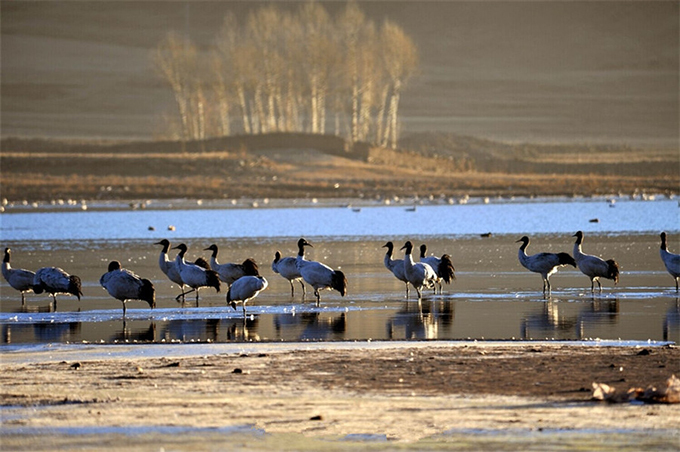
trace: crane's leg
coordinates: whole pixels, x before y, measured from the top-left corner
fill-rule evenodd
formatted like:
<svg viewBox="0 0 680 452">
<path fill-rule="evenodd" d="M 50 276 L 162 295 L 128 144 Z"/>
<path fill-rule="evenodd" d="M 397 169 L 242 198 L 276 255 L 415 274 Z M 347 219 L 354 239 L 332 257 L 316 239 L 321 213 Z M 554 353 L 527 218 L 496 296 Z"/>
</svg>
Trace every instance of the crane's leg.
<svg viewBox="0 0 680 452">
<path fill-rule="evenodd" d="M 675 278 L 676 292 L 679 292 L 679 285 L 678 283 L 680 279 L 680 277 L 677 277 Z"/>
<path fill-rule="evenodd" d="M 54 310 L 56 313 L 57 309 L 57 301 L 56 294 L 53 294 L 53 302 Z"/>
<path fill-rule="evenodd" d="M 594 286 L 595 280 L 593 279 L 591 279 L 591 294 L 594 293 Z"/>
<path fill-rule="evenodd" d="M 26 306 L 25 305 L 25 295 L 23 291 L 21 293 L 22 307 Z"/>
<path fill-rule="evenodd" d="M 306 289 L 304 285 L 303 281 L 300 280 L 300 284 L 302 288 L 303 298 L 304 300 L 304 296 L 306 295 Z"/>
<path fill-rule="evenodd" d="M 123 318 L 125 318 L 126 314 L 126 304 L 124 300 L 122 301 L 123 307 Z"/>
<path fill-rule="evenodd" d="M 289 281 L 291 288 L 291 297 L 294 297 L 294 286 L 292 280 L 289 280 Z"/>
<path fill-rule="evenodd" d="M 319 307 L 320 305 L 320 295 L 317 288 L 316 290 L 315 288 L 314 293 L 315 297 L 316 295 L 316 306 Z"/>
<path fill-rule="evenodd" d="M 195 291 L 197 290 L 195 289 L 192 288 L 192 289 L 186 292 L 182 292 L 181 294 L 176 297 L 176 301 L 180 302 L 180 299 L 181 297 L 183 302 L 184 300 L 186 295 Z"/>
</svg>

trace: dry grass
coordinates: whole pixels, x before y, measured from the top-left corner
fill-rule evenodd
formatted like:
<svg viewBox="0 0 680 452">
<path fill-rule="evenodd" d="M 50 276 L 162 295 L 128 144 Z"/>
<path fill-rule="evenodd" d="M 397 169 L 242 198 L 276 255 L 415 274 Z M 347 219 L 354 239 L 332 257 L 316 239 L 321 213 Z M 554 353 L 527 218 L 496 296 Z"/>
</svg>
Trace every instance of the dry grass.
<svg viewBox="0 0 680 452">
<path fill-rule="evenodd" d="M 296 135 L 288 142 L 284 134 L 273 137 L 254 137 L 251 143 L 244 137 L 183 145 L 171 142 L 119 143 L 95 143 L 46 140 L 3 140 L 2 167 L 2 196 L 12 201 L 38 201 L 59 198 L 90 199 L 193 198 L 213 199 L 228 198 L 382 197 L 391 196 L 485 196 L 510 195 L 525 196 L 584 195 L 641 192 L 668 194 L 677 193 L 680 186 L 677 157 L 666 151 L 636 151 L 631 149 L 593 148 L 589 153 L 585 147 L 548 147 L 521 145 L 507 145 L 464 137 L 441 144 L 439 152 L 423 148 L 397 151 L 363 146 L 350 147 L 333 137 L 307 137 Z M 606 165 L 598 160 L 617 161 Z"/>
</svg>

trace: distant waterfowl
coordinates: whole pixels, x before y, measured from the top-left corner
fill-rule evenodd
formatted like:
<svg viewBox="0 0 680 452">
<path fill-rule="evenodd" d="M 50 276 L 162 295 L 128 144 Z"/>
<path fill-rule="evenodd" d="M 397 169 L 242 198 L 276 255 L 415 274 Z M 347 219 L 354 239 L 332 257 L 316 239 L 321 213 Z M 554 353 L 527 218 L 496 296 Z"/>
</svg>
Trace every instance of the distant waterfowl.
<svg viewBox="0 0 680 452">
<path fill-rule="evenodd" d="M 306 290 L 296 263 L 297 259 L 294 257 L 282 257 L 280 251 L 277 250 L 272 264 L 272 271 L 280 275 L 289 281 L 291 289 L 291 297 L 294 297 L 294 281 L 298 281 L 302 287 L 303 299 L 306 293 Z"/>
<path fill-rule="evenodd" d="M 393 251 L 394 247 L 393 243 L 390 241 L 382 246 L 387 249 L 384 259 L 384 264 L 387 269 L 399 280 L 405 283 L 406 291 L 406 296 L 408 299 L 409 293 L 409 280 L 406 278 L 404 264 L 404 259 L 392 259 Z"/>
<path fill-rule="evenodd" d="M 453 265 L 449 254 L 444 254 L 439 258 L 433 255 L 429 256 L 426 255 L 427 249 L 427 245 L 423 244 L 420 247 L 420 261 L 430 265 L 437 275 L 435 290 L 436 293 L 436 286 L 439 286 L 439 293 L 442 293 L 442 281 L 449 284 L 456 279 L 455 274 L 455 269 Z"/>
<path fill-rule="evenodd" d="M 35 273 L 31 271 L 23 269 L 16 269 L 12 268 L 10 263 L 11 255 L 11 248 L 5 248 L 2 269 L 3 276 L 10 286 L 21 293 L 22 306 L 25 305 L 25 292 L 33 292 L 33 285 Z"/>
<path fill-rule="evenodd" d="M 574 245 L 573 256 L 580 271 L 591 279 L 591 293 L 594 293 L 594 284 L 597 282 L 600 294 L 603 290 L 599 279 L 604 278 L 613 280 L 616 285 L 619 279 L 619 267 L 615 260 L 611 259 L 606 261 L 596 256 L 585 254 L 582 251 L 582 246 L 584 235 L 582 231 L 578 231 L 574 236 L 576 240 Z"/>
<path fill-rule="evenodd" d="M 414 262 L 412 256 L 413 244 L 408 240 L 401 249 L 405 251 L 404 265 L 406 277 L 416 290 L 418 295 L 418 299 L 422 298 L 421 288 L 434 288 L 437 279 L 437 275 L 430 265 L 423 262 Z"/>
<path fill-rule="evenodd" d="M 314 288 L 314 292 L 317 302 L 317 307 L 320 303 L 320 299 L 319 290 L 326 289 L 333 289 L 338 291 L 342 296 L 346 296 L 347 284 L 347 280 L 343 272 L 336 270 L 322 263 L 304 259 L 304 246 L 313 246 L 302 237 L 298 242 L 298 247 L 299 251 L 296 260 L 296 264 L 299 271 L 305 282 Z"/>
<path fill-rule="evenodd" d="M 674 254 L 668 251 L 667 246 L 667 236 L 665 232 L 662 232 L 660 235 L 661 240 L 660 251 L 660 255 L 663 262 L 668 272 L 674 279 L 676 287 L 676 292 L 680 291 L 678 282 L 680 278 L 680 254 Z"/>
<path fill-rule="evenodd" d="M 217 244 L 213 244 L 203 251 L 212 251 L 210 262 L 210 268 L 219 274 L 219 278 L 229 286 L 242 277 L 246 275 L 250 275 L 255 276 L 259 275 L 258 267 L 255 261 L 251 258 L 247 259 L 241 264 L 229 263 L 221 264 L 217 261 L 218 249 Z"/>
<path fill-rule="evenodd" d="M 149 305 L 151 309 L 155 309 L 155 289 L 150 280 L 141 278 L 129 270 L 121 268 L 121 263 L 117 261 L 113 261 L 109 264 L 107 273 L 103 274 L 100 279 L 100 285 L 114 298 L 122 302 L 123 306 L 123 318 L 126 314 L 126 302 L 129 300 L 137 300 L 146 301 Z"/>
<path fill-rule="evenodd" d="M 81 280 L 78 276 L 69 274 L 60 268 L 56 267 L 43 267 L 35 273 L 33 284 L 33 289 L 34 293 L 39 294 L 45 292 L 52 295 L 54 304 L 53 306 L 56 311 L 57 308 L 57 295 L 60 294 L 76 296 L 79 300 L 82 295 Z"/>
<path fill-rule="evenodd" d="M 576 267 L 576 262 L 572 256 L 565 252 L 557 253 L 552 253 L 544 252 L 531 255 L 527 255 L 526 250 L 531 240 L 526 236 L 524 236 L 515 243 L 522 243 L 519 249 L 518 255 L 521 265 L 533 272 L 538 273 L 542 276 L 543 282 L 543 294 L 545 295 L 547 287 L 548 295 L 551 295 L 551 285 L 549 280 L 550 276 L 558 271 L 559 267 L 570 265 Z"/>
<path fill-rule="evenodd" d="M 188 248 L 184 243 L 172 248 L 179 250 L 175 260 L 180 276 L 184 284 L 190 286 L 191 290 L 184 292 L 175 298 L 177 300 L 189 293 L 196 291 L 196 302 L 198 305 L 199 291 L 201 287 L 214 287 L 219 294 L 221 286 L 220 279 L 217 273 L 213 270 L 202 267 L 194 263 L 186 263 L 184 256 Z"/>
<path fill-rule="evenodd" d="M 236 302 L 241 302 L 244 316 L 246 315 L 246 303 L 252 299 L 258 296 L 259 293 L 268 287 L 268 283 L 266 279 L 261 276 L 245 275 L 234 282 L 229 289 L 226 297 L 227 303 L 231 305 L 234 310 L 236 310 Z"/>
</svg>

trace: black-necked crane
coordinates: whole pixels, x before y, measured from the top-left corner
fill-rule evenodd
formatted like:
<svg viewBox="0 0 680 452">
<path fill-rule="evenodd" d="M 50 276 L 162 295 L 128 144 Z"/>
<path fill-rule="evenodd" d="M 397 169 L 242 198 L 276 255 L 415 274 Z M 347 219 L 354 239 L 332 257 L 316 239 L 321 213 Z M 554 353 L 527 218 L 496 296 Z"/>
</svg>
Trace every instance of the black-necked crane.
<svg viewBox="0 0 680 452">
<path fill-rule="evenodd" d="M 291 297 L 294 297 L 294 281 L 298 281 L 302 288 L 303 299 L 307 291 L 306 290 L 301 275 L 297 267 L 296 258 L 294 257 L 282 257 L 281 253 L 277 250 L 273 261 L 272 262 L 272 272 L 279 274 L 284 278 L 289 281 L 291 289 Z"/>
<path fill-rule="evenodd" d="M 389 241 L 382 247 L 388 248 L 384 258 L 384 264 L 387 269 L 399 280 L 405 283 L 406 291 L 406 299 L 409 295 L 409 280 L 405 277 L 404 259 L 392 259 L 393 251 L 394 247 L 393 242 Z"/>
<path fill-rule="evenodd" d="M 176 297 L 177 302 L 182 297 L 191 292 L 196 292 L 196 303 L 198 306 L 199 290 L 203 287 L 214 287 L 219 294 L 221 286 L 220 279 L 217 273 L 213 270 L 204 268 L 194 263 L 187 263 L 184 258 L 188 248 L 183 242 L 174 248 L 179 250 L 175 260 L 181 278 L 184 284 L 192 288 Z"/>
<path fill-rule="evenodd" d="M 114 298 L 122 302 L 123 306 L 123 318 L 126 314 L 126 302 L 129 300 L 137 300 L 146 301 L 152 310 L 155 308 L 155 288 L 150 280 L 141 278 L 129 270 L 122 268 L 120 262 L 116 261 L 109 262 L 107 273 L 103 274 L 100 279 L 100 285 Z"/>
<path fill-rule="evenodd" d="M 660 235 L 661 240 L 660 251 L 660 255 L 663 262 L 668 272 L 674 279 L 676 287 L 676 292 L 680 291 L 679 290 L 680 268 L 680 254 L 675 254 L 668 251 L 667 246 L 667 236 L 665 232 L 662 232 Z"/>
<path fill-rule="evenodd" d="M 33 292 L 33 285 L 35 273 L 31 271 L 23 269 L 16 269 L 12 268 L 10 263 L 11 255 L 11 248 L 5 248 L 2 266 L 2 272 L 3 276 L 10 286 L 21 293 L 22 306 L 25 306 L 25 292 Z"/>
<path fill-rule="evenodd" d="M 440 258 L 433 255 L 431 256 L 427 256 L 427 247 L 425 244 L 421 244 L 420 249 L 420 261 L 430 265 L 437 275 L 436 285 L 439 285 L 439 293 L 442 293 L 443 286 L 442 281 L 449 284 L 456 279 L 455 274 L 455 269 L 453 265 L 449 254 L 443 254 Z M 435 291 L 436 293 L 436 286 Z"/>
<path fill-rule="evenodd" d="M 235 281 L 229 288 L 226 298 L 227 303 L 230 304 L 233 309 L 236 310 L 236 302 L 242 302 L 243 315 L 246 316 L 246 303 L 259 295 L 258 294 L 269 286 L 266 279 L 260 275 L 256 276 L 252 275 L 245 275 Z"/>
<path fill-rule="evenodd" d="M 162 245 L 163 247 L 159 256 L 159 266 L 162 271 L 168 278 L 170 280 L 180 286 L 182 301 L 184 301 L 184 283 L 182 280 L 177 266 L 176 259 L 169 259 L 168 254 L 171 244 L 167 239 L 162 239 L 161 241 L 154 243 L 157 245 Z M 210 269 L 210 266 L 204 258 L 199 257 L 193 262 L 196 264 L 206 269 Z"/>
<path fill-rule="evenodd" d="M 304 246 L 314 247 L 302 237 L 298 242 L 298 247 L 299 251 L 296 260 L 297 267 L 304 281 L 314 288 L 314 292 L 317 302 L 317 307 L 320 303 L 320 299 L 319 290 L 328 289 L 332 289 L 337 290 L 344 298 L 347 290 L 347 280 L 343 272 L 339 270 L 335 270 L 321 262 L 305 260 L 304 255 Z"/>
<path fill-rule="evenodd" d="M 576 238 L 573 251 L 573 256 L 580 271 L 591 279 L 591 293 L 594 293 L 594 285 L 596 281 L 598 285 L 600 294 L 603 290 L 599 279 L 602 278 L 613 280 L 616 285 L 619 279 L 619 267 L 614 259 L 605 260 L 596 256 L 585 254 L 582 251 L 582 246 L 584 235 L 582 231 L 578 231 L 572 236 Z"/>
<path fill-rule="evenodd" d="M 77 275 L 70 275 L 62 269 L 57 267 L 44 267 L 35 272 L 33 284 L 33 289 L 34 293 L 39 294 L 45 292 L 53 296 L 54 310 L 57 310 L 57 295 L 60 294 L 76 296 L 79 300 L 82 295 L 81 280 Z"/>
<path fill-rule="evenodd" d="M 416 290 L 418 295 L 419 301 L 422 297 L 421 289 L 425 288 L 434 288 L 437 279 L 437 275 L 434 270 L 430 265 L 423 262 L 414 262 L 412 256 L 413 244 L 408 240 L 401 249 L 405 250 L 404 267 L 406 277 Z"/>
<path fill-rule="evenodd" d="M 218 247 L 215 243 L 203 250 L 205 251 L 212 251 L 210 262 L 211 269 L 217 272 L 219 278 L 229 286 L 242 277 L 248 275 L 256 276 L 260 274 L 256 263 L 252 258 L 248 258 L 242 264 L 230 263 L 221 264 L 217 261 Z"/>
<path fill-rule="evenodd" d="M 559 268 L 566 265 L 571 265 L 576 268 L 576 262 L 572 256 L 565 252 L 555 253 L 543 252 L 531 255 L 527 255 L 526 250 L 530 242 L 529 236 L 524 236 L 515 242 L 523 244 L 519 247 L 518 255 L 519 261 L 524 267 L 532 272 L 538 273 L 542 276 L 543 284 L 543 295 L 546 295 L 546 288 L 549 296 L 551 292 L 550 276 L 557 272 Z"/>
</svg>

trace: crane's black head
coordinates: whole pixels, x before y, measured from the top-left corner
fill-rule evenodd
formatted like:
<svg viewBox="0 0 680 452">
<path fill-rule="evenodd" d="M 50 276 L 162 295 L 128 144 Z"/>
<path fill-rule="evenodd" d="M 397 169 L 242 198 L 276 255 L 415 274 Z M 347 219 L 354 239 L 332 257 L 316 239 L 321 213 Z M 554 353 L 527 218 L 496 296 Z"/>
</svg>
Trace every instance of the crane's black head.
<svg viewBox="0 0 680 452">
<path fill-rule="evenodd" d="M 172 248 L 180 250 L 179 253 L 179 255 L 183 257 L 187 250 L 189 249 L 187 247 L 183 242 L 175 247 Z"/>
<path fill-rule="evenodd" d="M 313 247 L 313 245 L 303 238 L 300 238 L 297 243 L 299 248 L 305 246 Z"/>
<path fill-rule="evenodd" d="M 11 250 L 10 248 L 5 248 L 3 262 L 8 263 L 10 262 L 10 258 Z"/>
<path fill-rule="evenodd" d="M 275 252 L 274 263 L 278 263 L 282 257 L 280 251 L 276 250 L 278 251 Z"/>
<path fill-rule="evenodd" d="M 389 241 L 384 245 L 381 247 L 387 248 L 390 253 L 392 252 L 394 247 L 393 242 Z"/>
<path fill-rule="evenodd" d="M 406 250 L 406 254 L 410 254 L 412 252 L 413 246 L 411 242 L 409 241 L 407 241 L 401 249 L 402 250 Z"/>
<path fill-rule="evenodd" d="M 427 248 L 426 244 L 421 244 L 420 247 L 420 257 L 422 258 L 426 256 Z"/>
<path fill-rule="evenodd" d="M 115 260 L 110 262 L 108 268 L 108 272 L 109 272 L 122 269 L 121 268 L 121 265 L 119 261 L 115 261 Z"/>
<path fill-rule="evenodd" d="M 576 242 L 577 244 L 581 244 L 583 241 L 584 235 L 582 231 L 578 231 L 572 236 L 577 238 Z"/>
<path fill-rule="evenodd" d="M 530 240 L 528 237 L 529 236 L 523 236 L 518 240 L 514 243 L 518 243 L 522 242 L 527 245 L 529 245 L 528 244 Z"/>
<path fill-rule="evenodd" d="M 166 253 L 170 247 L 170 243 L 167 239 L 163 239 L 161 241 L 154 243 L 154 244 L 163 246 L 163 252 Z"/>
</svg>

